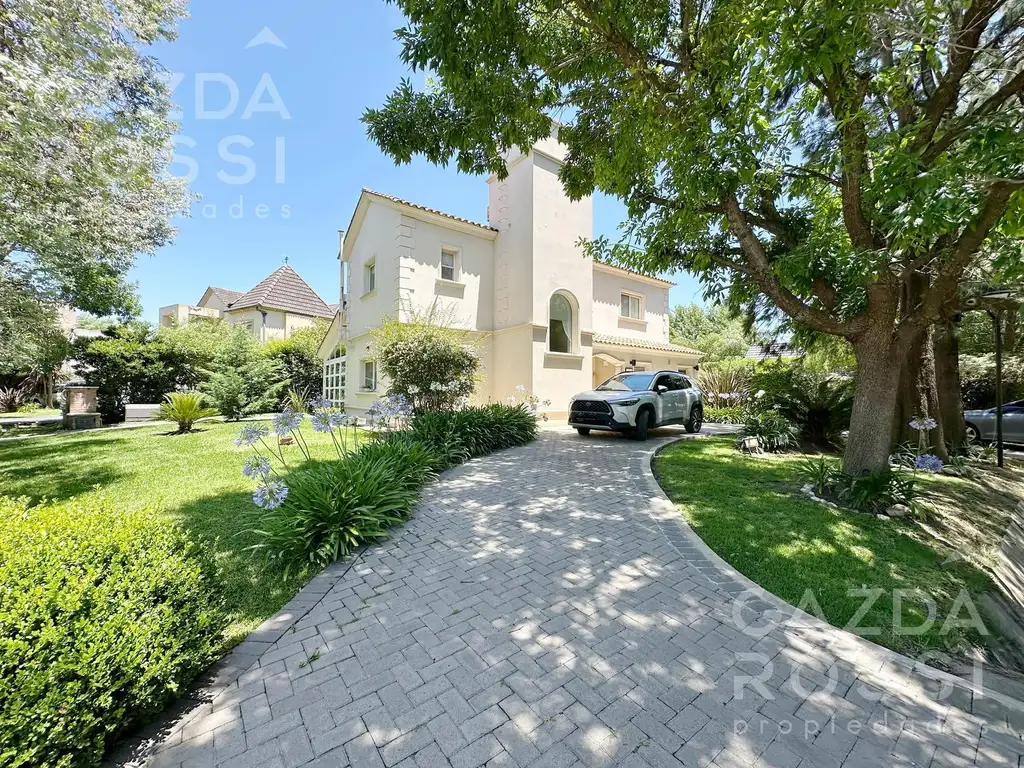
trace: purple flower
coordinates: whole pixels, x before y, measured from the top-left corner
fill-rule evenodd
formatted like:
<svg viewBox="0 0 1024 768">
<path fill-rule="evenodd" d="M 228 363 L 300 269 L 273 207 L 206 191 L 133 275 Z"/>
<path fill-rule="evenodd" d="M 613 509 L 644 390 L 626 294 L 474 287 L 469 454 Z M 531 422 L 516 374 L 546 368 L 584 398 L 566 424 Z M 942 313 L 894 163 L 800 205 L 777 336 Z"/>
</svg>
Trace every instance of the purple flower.
<svg viewBox="0 0 1024 768">
<path fill-rule="evenodd" d="M 332 427 L 330 420 L 330 414 L 326 411 L 322 410 L 318 410 L 311 416 L 311 425 L 315 432 L 325 433 L 331 431 Z"/>
<path fill-rule="evenodd" d="M 327 415 L 328 422 L 332 428 L 335 428 L 345 426 L 347 421 L 344 412 L 340 411 L 330 411 Z"/>
<path fill-rule="evenodd" d="M 914 466 L 918 469 L 929 472 L 937 473 L 941 471 L 944 465 L 940 458 L 932 454 L 922 454 L 916 458 Z"/>
<path fill-rule="evenodd" d="M 280 413 L 275 415 L 272 419 L 273 428 L 275 433 L 280 436 L 286 435 L 298 429 L 304 418 L 304 413 L 295 412 L 290 409 L 286 409 Z"/>
<path fill-rule="evenodd" d="M 916 416 L 909 422 L 909 426 L 913 429 L 920 431 L 929 431 L 937 428 L 937 420 L 927 417 L 920 417 Z"/>
<path fill-rule="evenodd" d="M 277 481 L 268 481 L 263 485 L 259 486 L 253 494 L 253 502 L 258 506 L 264 509 L 271 510 L 280 507 L 288 495 L 289 491 L 288 487 L 284 483 Z"/>
<path fill-rule="evenodd" d="M 310 407 L 314 409 L 327 409 L 331 408 L 333 404 L 332 401 L 325 397 L 321 396 L 322 397 L 315 398 L 310 401 Z"/>
<path fill-rule="evenodd" d="M 250 424 L 242 427 L 240 434 L 234 442 L 237 447 L 250 446 L 258 442 L 269 434 L 269 428 L 265 425 Z"/>
<path fill-rule="evenodd" d="M 262 479 L 268 476 L 271 470 L 271 465 L 268 459 L 258 454 L 248 457 L 241 471 L 246 477 Z"/>
</svg>

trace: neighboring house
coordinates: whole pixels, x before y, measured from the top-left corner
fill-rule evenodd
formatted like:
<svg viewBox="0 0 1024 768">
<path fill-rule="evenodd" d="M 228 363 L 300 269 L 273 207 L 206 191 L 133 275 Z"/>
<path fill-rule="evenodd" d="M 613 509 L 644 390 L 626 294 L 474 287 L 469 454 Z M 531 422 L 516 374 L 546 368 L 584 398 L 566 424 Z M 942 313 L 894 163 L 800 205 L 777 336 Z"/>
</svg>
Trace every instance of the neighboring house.
<svg viewBox="0 0 1024 768">
<path fill-rule="evenodd" d="M 579 240 L 592 238 L 592 199 L 570 201 L 557 178 L 566 148 L 552 138 L 539 142 L 530 153 L 509 156 L 507 179 L 490 178 L 487 226 L 364 188 L 340 247 L 342 282 L 350 294 L 320 349 L 327 366 L 337 365 L 336 349 L 345 344 L 348 383 L 344 396 L 346 410 L 359 416 L 388 389 L 375 367 L 371 333 L 389 315 L 408 320 L 410 307 L 425 308 L 438 301 L 475 337 L 480 354 L 481 380 L 475 398 L 480 401 L 503 401 L 520 385 L 551 404 L 546 410 L 550 417 L 565 418 L 571 397 L 626 369 L 670 369 L 690 373 L 698 366 L 701 352 L 669 343 L 669 281 L 590 260 L 579 246 Z"/>
<path fill-rule="evenodd" d="M 337 313 L 338 307 L 326 304 L 292 267 L 285 264 L 246 293 L 210 286 L 196 305 L 176 304 L 161 308 L 159 314 L 161 326 L 183 325 L 195 318 L 220 318 L 232 324 L 242 324 L 262 341 L 289 338 L 297 329 L 313 326 L 318 319 L 330 320 Z"/>
<path fill-rule="evenodd" d="M 751 345 L 743 356 L 748 359 L 762 360 L 777 359 L 788 357 L 803 357 L 804 351 L 791 345 L 789 341 L 774 341 L 761 344 L 757 344 Z"/>
</svg>

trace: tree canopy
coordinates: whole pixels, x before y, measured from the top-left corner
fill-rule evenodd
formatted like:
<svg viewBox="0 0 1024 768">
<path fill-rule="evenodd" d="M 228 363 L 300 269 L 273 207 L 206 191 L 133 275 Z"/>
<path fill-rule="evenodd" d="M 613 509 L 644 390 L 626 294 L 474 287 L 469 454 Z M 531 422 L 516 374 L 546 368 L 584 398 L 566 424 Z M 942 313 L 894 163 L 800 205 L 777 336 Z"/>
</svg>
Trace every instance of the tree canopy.
<svg viewBox="0 0 1024 768">
<path fill-rule="evenodd" d="M 682 268 L 698 272 L 708 289 L 758 318 L 783 315 L 796 329 L 837 335 L 851 341 L 858 356 L 859 382 L 845 465 L 854 472 L 885 464 L 901 358 L 956 300 L 959 280 L 982 259 L 1020 261 L 1024 168 L 1021 4 L 1004 0 L 953 0 L 942 2 L 879 0 L 686 0 L 652 3 L 645 0 L 539 0 L 495 4 L 484 0 L 396 0 L 409 21 L 398 33 L 405 64 L 435 73 L 434 85 L 421 93 L 404 81 L 382 107 L 365 113 L 370 135 L 399 163 L 421 153 L 434 163 L 455 162 L 462 172 L 505 174 L 503 156 L 512 146 L 527 148 L 551 131 L 551 118 L 559 117 L 558 137 L 569 149 L 559 177 L 575 199 L 599 190 L 624 200 L 628 213 L 620 242 L 593 241 L 590 252 L 650 273 Z"/>
<path fill-rule="evenodd" d="M 16 0 L 0 3 L 0 255 L 0 277 L 6 285 L 52 304 L 68 304 L 92 312 L 130 314 L 135 304 L 133 292 L 123 279 L 138 253 L 151 253 L 172 238 L 171 217 L 186 210 L 184 181 L 167 176 L 165 169 L 172 156 L 171 138 L 177 126 L 168 118 L 170 106 L 167 78 L 155 59 L 143 52 L 147 45 L 173 37 L 177 20 L 184 14 L 184 0 Z"/>
<path fill-rule="evenodd" d="M 742 357 L 754 341 L 754 334 L 746 332 L 744 320 L 732 314 L 728 308 L 722 305 L 714 305 L 708 308 L 695 304 L 674 306 L 669 318 L 670 326 L 670 337 L 673 342 L 697 349 L 704 353 L 701 362 L 708 363 L 732 357 Z"/>
</svg>

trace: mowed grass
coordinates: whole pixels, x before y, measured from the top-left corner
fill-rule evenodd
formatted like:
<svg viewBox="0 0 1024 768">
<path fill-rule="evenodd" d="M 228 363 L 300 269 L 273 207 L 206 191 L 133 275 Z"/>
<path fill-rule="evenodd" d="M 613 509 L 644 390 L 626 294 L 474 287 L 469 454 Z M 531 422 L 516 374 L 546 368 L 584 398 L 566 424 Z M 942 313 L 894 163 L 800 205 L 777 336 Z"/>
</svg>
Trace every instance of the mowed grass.
<svg viewBox="0 0 1024 768">
<path fill-rule="evenodd" d="M 931 537 L 915 520 L 900 522 L 833 510 L 801 496 L 796 469 L 802 455 L 752 457 L 739 453 L 730 439 L 689 441 L 674 444 L 657 455 L 653 468 L 663 488 L 701 538 L 719 555 L 744 575 L 784 600 L 841 627 L 846 627 L 880 644 L 906 654 L 917 655 L 926 650 L 948 650 L 958 654 L 985 643 L 981 633 L 962 625 L 943 627 L 958 599 L 971 598 L 972 603 L 993 585 L 988 575 Z M 867 590 L 875 590 L 876 600 L 854 627 L 848 625 L 869 600 Z M 961 608 L 952 616 L 965 622 L 972 618 L 968 608 Z M 929 621 L 928 600 L 937 608 L 934 621 Z"/>
<path fill-rule="evenodd" d="M 0 441 L 0 493 L 13 497 L 25 496 L 33 500 L 107 495 L 117 507 L 128 509 L 150 505 L 176 520 L 215 558 L 229 613 L 226 637 L 228 645 L 234 644 L 286 603 L 312 574 L 301 572 L 284 579 L 279 569 L 267 566 L 261 554 L 247 549 L 259 539 L 250 532 L 261 512 L 251 501 L 253 482 L 241 474 L 241 466 L 251 450 L 235 447 L 233 441 L 240 429 L 240 424 L 201 422 L 194 433 L 182 435 L 168 434 L 168 425 L 97 432 L 87 432 L 25 440 Z M 315 457 L 328 459 L 337 455 L 329 437 L 306 428 L 303 433 Z M 301 458 L 297 446 L 284 446 L 285 457 L 294 467 Z"/>
</svg>

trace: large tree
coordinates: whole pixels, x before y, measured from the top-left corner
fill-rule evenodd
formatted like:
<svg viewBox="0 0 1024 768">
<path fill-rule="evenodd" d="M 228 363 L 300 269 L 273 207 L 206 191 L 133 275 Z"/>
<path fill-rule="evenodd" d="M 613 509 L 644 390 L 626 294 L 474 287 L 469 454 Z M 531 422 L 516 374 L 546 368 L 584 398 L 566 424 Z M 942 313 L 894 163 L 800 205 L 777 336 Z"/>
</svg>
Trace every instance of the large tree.
<svg viewBox="0 0 1024 768">
<path fill-rule="evenodd" d="M 753 313 L 781 311 L 797 329 L 834 335 L 851 341 L 857 357 L 857 391 L 844 467 L 852 473 L 884 466 L 890 449 L 901 363 L 956 297 L 961 276 L 990 250 L 1020 258 L 1019 228 L 1024 170 L 1021 4 L 1004 0 L 799 0 L 395 0 L 409 20 L 398 34 L 406 64 L 433 73 L 432 87 L 421 93 L 404 81 L 381 108 L 365 113 L 371 137 L 395 159 L 407 163 L 415 153 L 472 173 L 506 173 L 502 155 L 513 146 L 527 147 L 550 132 L 552 116 L 562 121 L 557 134 L 569 149 L 560 180 L 573 198 L 600 190 L 625 200 L 629 214 L 620 243 L 593 242 L 592 252 L 653 273 L 682 267 L 699 272 L 711 290 L 722 290 Z"/>
<path fill-rule="evenodd" d="M 721 304 L 715 304 L 707 308 L 693 303 L 674 307 L 669 318 L 671 341 L 698 349 L 703 353 L 702 363 L 709 363 L 732 357 L 742 357 L 755 340 L 754 334 L 747 331 L 744 320 L 731 312 L 729 308 Z"/>
<path fill-rule="evenodd" d="M 184 0 L 0 0 L 0 278 L 53 305 L 68 304 L 96 313 L 129 312 L 134 304 L 133 292 L 123 279 L 138 253 L 151 253 L 172 238 L 171 217 L 187 210 L 184 182 L 166 175 L 175 125 L 169 118 L 169 81 L 155 60 L 144 52 L 148 45 L 174 36 L 176 22 L 184 14 Z"/>
</svg>

